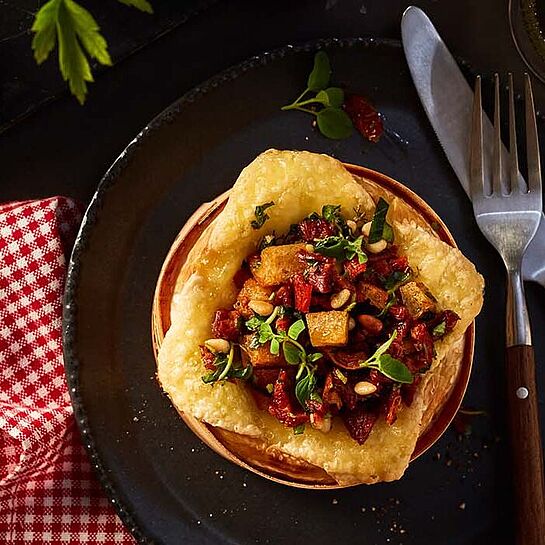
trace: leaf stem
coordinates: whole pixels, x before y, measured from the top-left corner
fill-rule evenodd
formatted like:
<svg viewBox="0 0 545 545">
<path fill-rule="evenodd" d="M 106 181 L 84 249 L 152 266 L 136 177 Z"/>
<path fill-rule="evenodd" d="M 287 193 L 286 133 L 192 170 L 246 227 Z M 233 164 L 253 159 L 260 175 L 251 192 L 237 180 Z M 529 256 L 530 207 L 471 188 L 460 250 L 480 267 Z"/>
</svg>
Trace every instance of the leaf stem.
<svg viewBox="0 0 545 545">
<path fill-rule="evenodd" d="M 226 366 L 220 375 L 217 380 L 219 381 L 225 379 L 228 374 L 233 362 L 234 356 L 234 347 L 232 344 L 231 346 Z"/>
</svg>

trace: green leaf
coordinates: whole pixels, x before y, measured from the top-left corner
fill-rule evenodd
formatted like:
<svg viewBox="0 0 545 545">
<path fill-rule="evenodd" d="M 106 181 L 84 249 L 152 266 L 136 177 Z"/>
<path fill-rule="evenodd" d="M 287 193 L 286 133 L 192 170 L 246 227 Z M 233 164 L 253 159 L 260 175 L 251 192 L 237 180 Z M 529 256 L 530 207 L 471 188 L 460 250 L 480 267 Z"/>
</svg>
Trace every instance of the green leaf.
<svg viewBox="0 0 545 545">
<path fill-rule="evenodd" d="M 310 354 L 307 358 L 308 361 L 312 363 L 322 358 L 324 354 L 320 353 L 312 353 L 314 354 Z"/>
<path fill-rule="evenodd" d="M 442 337 L 445 333 L 446 327 L 446 322 L 443 320 L 433 328 L 432 335 L 436 338 Z"/>
<path fill-rule="evenodd" d="M 307 84 L 308 89 L 316 92 L 326 88 L 329 82 L 331 74 L 331 68 L 329 58 L 326 52 L 320 51 L 315 54 L 313 69 L 308 77 Z"/>
<path fill-rule="evenodd" d="M 301 353 L 300 349 L 290 342 L 286 341 L 282 344 L 284 357 L 288 363 L 292 365 L 298 365 L 301 361 L 302 351 Z"/>
<path fill-rule="evenodd" d="M 296 397 L 302 407 L 306 409 L 306 403 L 309 399 L 316 385 L 316 380 L 313 372 L 307 370 L 307 374 L 303 377 L 296 383 L 295 392 Z"/>
<path fill-rule="evenodd" d="M 317 122 L 320 132 L 325 136 L 332 139 L 344 139 L 349 137 L 353 131 L 353 125 L 351 119 L 341 108 L 327 107 L 317 112 Z"/>
<path fill-rule="evenodd" d="M 338 219 L 342 219 L 340 215 L 341 205 L 333 205 L 329 204 L 322 207 L 322 217 L 326 220 L 332 223 L 337 223 Z"/>
<path fill-rule="evenodd" d="M 354 242 L 340 236 L 330 236 L 316 242 L 315 247 L 316 252 L 329 257 L 333 257 L 339 260 L 350 259 L 357 255 L 360 263 L 365 263 L 367 260 L 367 256 L 361 248 L 363 239 L 362 237 L 358 237 Z"/>
<path fill-rule="evenodd" d="M 301 424 L 293 428 L 293 431 L 294 435 L 299 435 L 304 433 L 305 428 L 305 424 Z"/>
<path fill-rule="evenodd" d="M 385 353 L 389 348 L 397 336 L 397 331 L 394 331 L 387 341 L 386 341 L 376 349 L 376 351 L 365 361 L 360 363 L 360 367 L 365 367 L 376 364 L 381 355 Z"/>
<path fill-rule="evenodd" d="M 122 3 L 129 6 L 132 6 L 144 12 L 151 14 L 153 13 L 153 9 L 151 5 L 148 1 L 149 0 L 118 0 Z"/>
<path fill-rule="evenodd" d="M 59 66 L 63 79 L 68 82 L 71 91 L 82 105 L 84 103 L 87 91 L 87 82 L 93 82 L 90 66 L 86 55 L 97 60 L 100 64 L 111 65 L 111 60 L 107 48 L 107 44 L 96 21 L 88 11 L 73 0 L 50 0 L 37 12 L 32 29 L 35 34 L 32 44 L 35 58 L 38 64 L 45 61 L 58 42 L 59 52 Z"/>
<path fill-rule="evenodd" d="M 381 354 L 378 369 L 383 375 L 397 382 L 409 384 L 413 382 L 413 377 L 407 366 L 400 361 L 387 354 Z"/>
<path fill-rule="evenodd" d="M 344 93 L 343 89 L 336 87 L 329 87 L 322 92 L 327 95 L 329 103 L 328 105 L 336 108 L 340 108 L 343 104 L 344 100 Z"/>
<path fill-rule="evenodd" d="M 387 223 L 385 223 L 384 226 L 383 232 L 383 236 L 382 238 L 387 242 L 392 243 L 394 240 L 394 233 L 392 227 Z"/>
<path fill-rule="evenodd" d="M 278 355 L 280 351 L 280 345 L 279 341 L 275 338 L 273 338 L 272 340 L 271 338 L 270 349 L 270 353 L 274 355 Z"/>
<path fill-rule="evenodd" d="M 271 201 L 255 207 L 254 215 L 256 219 L 250 222 L 253 229 L 260 229 L 269 218 L 269 215 L 265 213 L 265 209 L 266 210 L 275 204 L 273 201 Z"/>
<path fill-rule="evenodd" d="M 246 367 L 242 367 L 234 369 L 233 368 L 232 376 L 233 378 L 237 378 L 241 380 L 247 380 L 252 376 L 253 372 L 253 367 L 250 363 Z"/>
<path fill-rule="evenodd" d="M 294 340 L 297 340 L 298 336 L 305 330 L 305 324 L 303 320 L 299 319 L 290 326 L 287 333 L 288 337 Z"/>
<path fill-rule="evenodd" d="M 399 287 L 401 285 L 407 281 L 411 277 L 411 273 L 409 271 L 405 272 L 398 271 L 394 271 L 387 277 L 384 283 L 384 287 L 388 292 L 392 293 L 396 291 Z"/>
<path fill-rule="evenodd" d="M 259 341 L 262 345 L 274 337 L 274 334 L 270 325 L 264 322 L 262 322 L 259 329 Z"/>
<path fill-rule="evenodd" d="M 260 319 L 256 316 L 253 316 L 253 317 L 246 321 L 245 324 L 246 328 L 252 331 L 256 331 L 260 327 L 263 322 L 264 321 Z"/>
<path fill-rule="evenodd" d="M 393 242 L 393 232 L 390 226 L 386 227 L 386 216 L 390 205 L 381 197 L 380 197 L 376 207 L 371 226 L 368 241 L 371 244 L 379 241 L 383 239 L 388 241 L 386 237 L 390 238 Z"/>
<path fill-rule="evenodd" d="M 337 368 L 334 368 L 334 373 L 337 378 L 344 384 L 347 384 L 348 379 L 344 373 Z"/>
<path fill-rule="evenodd" d="M 376 317 L 380 318 L 386 315 L 388 311 L 397 301 L 397 299 L 395 295 L 392 290 L 392 292 L 390 292 L 389 297 L 385 306 Z"/>
</svg>

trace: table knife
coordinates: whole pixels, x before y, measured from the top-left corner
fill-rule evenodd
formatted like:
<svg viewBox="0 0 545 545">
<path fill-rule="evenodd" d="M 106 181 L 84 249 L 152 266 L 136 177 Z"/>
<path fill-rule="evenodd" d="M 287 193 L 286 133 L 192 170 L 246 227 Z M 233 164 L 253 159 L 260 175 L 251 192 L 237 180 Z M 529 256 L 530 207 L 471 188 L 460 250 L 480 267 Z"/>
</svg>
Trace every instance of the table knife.
<svg viewBox="0 0 545 545">
<path fill-rule="evenodd" d="M 473 101 L 473 92 L 461 71 L 457 63 L 428 17 L 422 10 L 414 6 L 409 6 L 403 14 L 401 26 L 403 46 L 409 68 L 416 88 L 428 117 L 444 151 L 463 188 L 469 196 L 469 137 L 471 133 L 471 125 Z M 543 216 L 538 231 L 526 252 L 523 264 L 523 275 L 525 280 L 537 282 L 545 288 L 545 216 Z M 493 125 L 485 114 L 483 120 L 483 140 L 490 145 L 490 149 L 486 150 L 485 156 L 492 157 Z M 507 148 L 502 149 L 504 167 L 509 164 Z"/>
</svg>

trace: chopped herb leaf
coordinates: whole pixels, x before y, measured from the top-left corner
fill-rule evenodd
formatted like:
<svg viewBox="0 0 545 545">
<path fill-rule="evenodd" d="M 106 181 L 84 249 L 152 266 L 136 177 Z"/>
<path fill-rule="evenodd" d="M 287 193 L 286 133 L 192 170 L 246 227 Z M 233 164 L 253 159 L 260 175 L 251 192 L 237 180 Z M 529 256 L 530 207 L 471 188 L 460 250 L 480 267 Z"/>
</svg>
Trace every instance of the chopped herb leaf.
<svg viewBox="0 0 545 545">
<path fill-rule="evenodd" d="M 359 263 L 365 263 L 367 260 L 367 256 L 362 249 L 363 237 L 358 237 L 355 241 L 351 241 L 341 236 L 330 236 L 318 241 L 315 245 L 315 251 L 322 255 L 335 258 L 342 261 L 346 259 L 350 260 L 357 256 Z"/>
<path fill-rule="evenodd" d="M 243 380 L 247 380 L 252 376 L 253 368 L 251 364 L 249 364 L 244 368 L 240 362 L 234 362 L 234 346 L 232 345 L 229 354 L 217 354 L 214 362 L 215 370 L 211 371 L 203 376 L 202 379 L 205 384 L 222 381 L 231 378 L 235 378 Z"/>
<path fill-rule="evenodd" d="M 411 273 L 409 271 L 405 272 L 397 271 L 393 271 L 387 278 L 384 283 L 384 287 L 388 292 L 393 293 L 404 283 L 411 277 Z"/>
<path fill-rule="evenodd" d="M 313 91 L 319 91 L 326 88 L 329 83 L 329 81 L 331 74 L 331 68 L 329 58 L 325 51 L 318 51 L 315 55 L 313 68 L 308 78 L 307 85 L 308 90 Z"/>
<path fill-rule="evenodd" d="M 393 292 L 389 292 L 389 297 L 385 306 L 380 312 L 377 316 L 379 318 L 384 317 L 390 308 L 397 302 L 397 298 Z"/>
<path fill-rule="evenodd" d="M 391 228 L 386 221 L 386 216 L 390 205 L 381 197 L 380 197 L 376 207 L 371 226 L 368 241 L 370 244 L 375 243 L 383 239 L 389 242 L 393 241 L 393 233 Z"/>
<path fill-rule="evenodd" d="M 443 320 L 433 328 L 432 335 L 436 338 L 442 337 L 445 333 L 446 328 L 446 324 L 445 320 Z"/>
<path fill-rule="evenodd" d="M 250 222 L 253 229 L 260 229 L 264 224 L 270 217 L 265 211 L 276 203 L 272 201 L 255 207 L 255 210 L 254 214 L 256 219 Z"/>
<path fill-rule="evenodd" d="M 304 322 L 301 318 L 291 325 L 289 329 L 287 334 L 290 339 L 297 340 L 298 337 L 305 328 L 306 327 Z"/>
<path fill-rule="evenodd" d="M 288 364 L 293 365 L 298 365 L 301 361 L 301 351 L 294 345 L 290 342 L 283 342 L 283 353 L 286 360 Z"/>
<path fill-rule="evenodd" d="M 304 433 L 305 428 L 305 424 L 301 424 L 293 428 L 294 435 L 300 435 Z"/>
<path fill-rule="evenodd" d="M 266 385 L 266 389 L 269 394 L 272 394 L 274 389 L 274 385 L 270 383 Z"/>
<path fill-rule="evenodd" d="M 304 377 L 303 377 L 296 383 L 295 392 L 296 397 L 300 404 L 304 409 L 307 409 L 307 401 L 311 400 L 311 396 L 316 386 L 316 379 L 313 371 L 307 369 L 307 371 Z"/>
<path fill-rule="evenodd" d="M 347 384 L 348 379 L 347 378 L 345 374 L 337 368 L 335 368 L 334 371 L 335 376 L 344 384 Z"/>
</svg>

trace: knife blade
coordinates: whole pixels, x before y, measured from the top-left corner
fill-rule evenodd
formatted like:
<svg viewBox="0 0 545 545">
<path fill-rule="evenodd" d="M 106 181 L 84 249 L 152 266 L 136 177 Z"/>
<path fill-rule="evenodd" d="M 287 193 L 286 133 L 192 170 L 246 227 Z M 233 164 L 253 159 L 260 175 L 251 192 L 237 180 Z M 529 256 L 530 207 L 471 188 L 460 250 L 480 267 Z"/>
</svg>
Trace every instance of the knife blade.
<svg viewBox="0 0 545 545">
<path fill-rule="evenodd" d="M 401 25 L 402 41 L 405 54 L 412 78 L 426 113 L 446 155 L 463 188 L 469 196 L 469 136 L 471 132 L 471 120 L 473 100 L 473 92 L 462 73 L 457 63 L 428 17 L 420 8 L 410 5 L 403 14 Z M 538 231 L 525 254 L 523 264 L 523 274 L 525 280 L 537 282 L 545 288 L 545 215 L 543 215 Z M 483 120 L 483 140 L 489 146 L 485 151 L 485 166 L 492 154 L 493 125 L 485 114 Z M 502 151 L 503 167 L 507 168 L 509 157 L 507 149 L 503 147 Z"/>
</svg>

